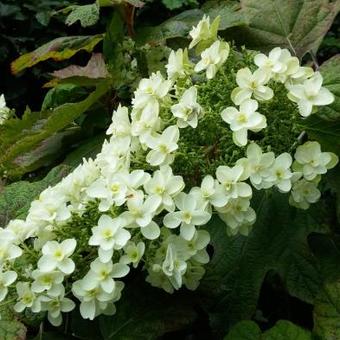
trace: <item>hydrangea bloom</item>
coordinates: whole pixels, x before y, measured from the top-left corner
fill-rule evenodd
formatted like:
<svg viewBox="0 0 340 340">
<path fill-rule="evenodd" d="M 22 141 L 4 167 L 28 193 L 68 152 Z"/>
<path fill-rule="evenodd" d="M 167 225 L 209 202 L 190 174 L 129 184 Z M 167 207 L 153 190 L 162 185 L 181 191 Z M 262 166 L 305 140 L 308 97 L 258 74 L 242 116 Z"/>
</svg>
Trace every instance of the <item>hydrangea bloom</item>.
<svg viewBox="0 0 340 340">
<path fill-rule="evenodd" d="M 171 52 L 166 66 L 167 78 L 159 71 L 141 80 L 133 95 L 131 107 L 119 106 L 114 112 L 101 150 L 94 159 L 85 160 L 58 184 L 43 191 L 31 205 L 25 220 L 15 219 L 0 231 L 0 300 L 6 300 L 8 294 L 16 300 L 13 304 L 14 310 L 20 313 L 27 309 L 34 313 L 45 312 L 49 321 L 56 326 L 62 324 L 62 314 L 75 309 L 77 299 L 82 318 L 93 320 L 98 315 L 112 315 L 116 312 L 115 302 L 121 298 L 125 279 L 134 268 L 141 267 L 147 274 L 146 279 L 151 285 L 172 293 L 184 286 L 192 290 L 196 289 L 205 273 L 205 266 L 210 260 L 207 248 L 210 241 L 209 221 L 214 215 L 225 223 L 228 235 L 249 234 L 256 220 L 256 212 L 251 206 L 253 196 L 258 195 L 257 190 L 275 190 L 290 194 L 289 203 L 295 207 L 306 209 L 321 197 L 318 185 L 322 175 L 337 164 L 338 158 L 334 153 L 322 151 L 319 142 L 309 141 L 303 144 L 296 134 L 294 122 L 314 112 L 317 107 L 331 103 L 335 97 L 322 85 L 322 76 L 308 67 L 301 66 L 298 60 L 287 49 L 275 48 L 267 55 L 260 53 L 243 55 L 217 36 L 219 16 L 210 24 L 209 17 L 205 17 L 190 32 L 193 50 L 181 49 Z M 281 130 L 289 130 L 289 136 L 280 137 Z M 4 98 L 0 96 L 0 113 L 4 106 Z M 271 112 L 279 100 L 280 111 Z M 276 129 L 275 140 L 271 134 L 271 129 Z M 287 111 L 281 112 L 283 106 L 288 106 Z M 237 67 L 233 62 L 237 56 Z"/>
</svg>

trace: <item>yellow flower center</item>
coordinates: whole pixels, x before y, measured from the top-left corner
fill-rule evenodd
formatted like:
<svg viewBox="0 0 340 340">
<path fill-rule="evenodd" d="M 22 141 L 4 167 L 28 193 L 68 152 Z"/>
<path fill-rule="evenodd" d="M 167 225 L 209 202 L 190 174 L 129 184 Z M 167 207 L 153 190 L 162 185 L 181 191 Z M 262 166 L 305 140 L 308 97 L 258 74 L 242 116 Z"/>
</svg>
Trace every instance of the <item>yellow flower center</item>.
<svg viewBox="0 0 340 340">
<path fill-rule="evenodd" d="M 186 211 L 184 212 L 183 213 L 183 219 L 185 222 L 185 223 L 189 224 L 191 222 L 192 216 L 190 212 Z"/>
<path fill-rule="evenodd" d="M 162 144 L 160 145 L 159 146 L 160 153 L 161 152 L 165 154 L 169 153 L 169 150 L 167 146 L 168 145 Z"/>
<path fill-rule="evenodd" d="M 246 123 L 247 121 L 247 117 L 244 113 L 240 113 L 240 114 L 237 119 L 238 122 L 241 123 Z"/>
<path fill-rule="evenodd" d="M 111 185 L 111 191 L 115 194 L 119 192 L 120 186 L 118 183 L 114 183 L 116 184 Z"/>
<path fill-rule="evenodd" d="M 112 238 L 113 234 L 112 236 L 112 232 L 111 229 L 105 229 L 102 234 L 105 239 L 108 239 Z"/>
<path fill-rule="evenodd" d="M 63 256 L 63 254 L 61 250 L 59 249 L 54 252 L 54 257 L 58 259 L 61 259 Z"/>
</svg>

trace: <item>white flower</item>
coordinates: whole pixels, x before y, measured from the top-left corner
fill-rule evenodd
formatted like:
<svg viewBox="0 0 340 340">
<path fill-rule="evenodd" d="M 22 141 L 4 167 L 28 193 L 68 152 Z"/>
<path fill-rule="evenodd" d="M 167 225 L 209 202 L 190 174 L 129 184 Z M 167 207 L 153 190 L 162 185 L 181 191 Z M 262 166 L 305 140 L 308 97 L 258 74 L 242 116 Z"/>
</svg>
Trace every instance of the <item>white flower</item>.
<svg viewBox="0 0 340 340">
<path fill-rule="evenodd" d="M 106 293 L 111 294 L 114 290 L 116 285 L 116 281 L 114 281 L 114 278 L 121 278 L 125 276 L 129 273 L 130 268 L 125 264 L 121 263 L 117 263 L 113 264 L 111 260 L 105 263 L 101 262 L 99 258 L 98 258 L 90 264 L 91 269 L 88 273 L 84 278 L 84 282 L 83 287 L 89 290 L 99 287 Z"/>
<path fill-rule="evenodd" d="M 230 124 L 230 127 L 233 132 L 233 140 L 236 145 L 241 146 L 245 146 L 247 143 L 248 134 L 248 130 L 255 132 L 259 131 L 267 126 L 266 117 L 255 110 L 259 107 L 257 101 L 250 99 L 245 99 L 240 105 L 240 109 L 238 110 L 234 107 L 228 107 L 222 111 L 221 116 L 224 121 Z"/>
<path fill-rule="evenodd" d="M 10 109 L 6 106 L 6 103 L 5 98 L 3 93 L 0 97 L 0 125 L 4 124 L 4 123 L 9 117 L 10 113 Z"/>
<path fill-rule="evenodd" d="M 128 211 L 126 211 L 121 214 L 121 218 L 125 220 L 127 225 L 132 228 L 140 227 L 142 235 L 146 238 L 151 240 L 159 237 L 160 233 L 159 227 L 152 219 L 160 205 L 162 200 L 161 197 L 154 195 L 150 195 L 145 197 L 142 191 L 137 191 L 133 197 L 129 199 L 127 203 Z"/>
<path fill-rule="evenodd" d="M 43 256 L 39 259 L 38 264 L 38 268 L 43 272 L 49 272 L 58 269 L 63 273 L 67 275 L 72 273 L 75 269 L 75 265 L 73 261 L 69 258 L 73 253 L 76 247 L 77 243 L 75 239 L 67 239 L 59 243 L 56 241 L 49 241 L 43 246 L 42 251 Z"/>
<path fill-rule="evenodd" d="M 196 128 L 198 124 L 198 119 L 202 116 L 203 112 L 202 108 L 197 102 L 197 91 L 196 87 L 192 86 L 184 92 L 182 96 L 179 101 L 179 103 L 172 106 L 171 111 L 177 119 L 178 117 L 177 124 L 180 128 L 184 128 L 191 125 L 192 128 Z"/>
<path fill-rule="evenodd" d="M 268 69 L 271 73 L 282 73 L 286 71 L 287 67 L 280 59 L 282 53 L 282 49 L 280 47 L 276 47 L 270 51 L 268 57 L 265 54 L 261 53 L 257 54 L 254 58 L 254 63 L 260 68 L 264 68 Z"/>
<path fill-rule="evenodd" d="M 182 277 L 185 273 L 187 267 L 186 262 L 177 257 L 177 255 L 176 248 L 171 244 L 169 244 L 167 248 L 166 255 L 165 259 L 162 265 L 162 269 L 164 274 L 168 277 L 170 282 L 171 282 L 175 289 L 179 289 L 182 285 Z"/>
<path fill-rule="evenodd" d="M 276 47 L 270 51 L 268 57 L 262 53 L 258 54 L 254 57 L 254 61 L 257 66 L 262 69 L 269 71 L 271 78 L 282 83 L 286 82 L 288 77 L 290 77 L 299 72 L 299 61 L 297 57 L 292 57 L 288 49 L 283 49 Z"/>
<path fill-rule="evenodd" d="M 107 177 L 103 177 L 94 182 L 87 190 L 87 194 L 91 197 L 100 199 L 100 203 L 97 209 L 102 212 L 107 211 L 114 205 L 119 206 L 123 205 L 125 203 L 128 191 L 128 188 L 119 172 L 118 174 Z"/>
<path fill-rule="evenodd" d="M 48 319 L 51 324 L 56 327 L 60 326 L 62 323 L 62 312 L 66 313 L 72 311 L 76 306 L 74 302 L 70 299 L 65 297 L 65 291 L 63 288 L 60 295 L 56 296 L 40 296 L 40 300 L 42 304 L 42 311 L 48 311 Z"/>
<path fill-rule="evenodd" d="M 233 167 L 223 166 L 219 166 L 216 171 L 216 177 L 218 181 L 222 184 L 225 194 L 228 199 L 234 199 L 239 197 L 246 198 L 250 198 L 252 195 L 252 190 L 249 184 L 242 182 L 245 171 L 244 167 L 240 165 L 236 165 Z"/>
<path fill-rule="evenodd" d="M 132 263 L 134 268 L 138 268 L 137 267 L 144 254 L 145 250 L 145 244 L 142 242 L 138 242 L 138 245 L 133 242 L 129 242 L 124 248 L 125 255 L 123 255 L 120 259 L 120 263 L 127 264 L 128 264 Z"/>
<path fill-rule="evenodd" d="M 290 169 L 292 162 L 292 158 L 290 154 L 286 153 L 281 153 L 275 160 L 273 164 L 270 169 L 269 175 L 266 179 L 266 181 L 270 182 L 274 185 L 276 185 L 281 192 L 288 192 L 291 188 L 291 180 L 293 175 Z"/>
<path fill-rule="evenodd" d="M 309 180 L 313 180 L 317 176 L 326 173 L 328 169 L 334 168 L 338 161 L 338 157 L 334 153 L 328 152 L 321 152 L 321 147 L 319 143 L 314 141 L 308 141 L 302 145 L 297 147 L 296 152 L 294 156 L 295 160 L 293 166 L 294 171 L 302 172 L 305 179 Z"/>
<path fill-rule="evenodd" d="M 150 101 L 145 107 L 142 111 L 132 111 L 132 119 L 131 134 L 134 136 L 139 137 L 140 142 L 144 144 L 144 136 L 151 134 L 156 131 L 160 129 L 160 125 L 161 121 L 159 117 L 159 107 L 158 102 Z"/>
<path fill-rule="evenodd" d="M 220 208 L 215 208 L 218 212 L 219 217 L 226 223 L 228 227 L 227 231 L 229 235 L 235 235 L 238 233 L 248 236 L 250 230 L 256 219 L 256 214 L 254 210 L 250 205 L 249 199 L 245 198 L 235 198 L 237 199 L 230 200 L 224 207 Z"/>
<path fill-rule="evenodd" d="M 189 34 L 192 39 L 192 40 L 189 46 L 189 50 L 201 42 L 214 40 L 216 39 L 218 27 L 219 27 L 220 17 L 216 17 L 212 24 L 210 26 L 210 19 L 208 16 L 204 15 L 202 19 L 199 22 L 196 27 L 193 27 Z"/>
<path fill-rule="evenodd" d="M 187 241 L 188 252 L 190 252 L 191 258 L 192 259 L 198 262 L 198 263 L 205 264 L 209 262 L 209 256 L 205 248 L 206 248 L 210 241 L 210 234 L 205 230 L 197 230 L 194 235 L 193 238 L 189 241 Z"/>
<path fill-rule="evenodd" d="M 60 191 L 66 198 L 70 203 L 68 209 L 73 212 L 80 212 L 84 211 L 86 205 L 89 199 L 88 195 L 86 193 L 86 188 L 90 185 L 98 178 L 99 174 L 99 169 L 95 161 L 91 159 L 86 160 L 84 159 L 82 164 L 81 164 L 72 172 L 67 176 L 57 185 Z"/>
<path fill-rule="evenodd" d="M 102 215 L 98 221 L 98 225 L 92 229 L 92 235 L 89 240 L 89 245 L 99 246 L 99 257 L 102 262 L 108 262 L 112 258 L 113 250 L 116 249 L 122 249 L 126 245 L 127 241 L 131 238 L 131 234 L 127 230 L 123 228 L 124 224 L 124 220 L 120 217 L 113 219 L 107 215 Z"/>
<path fill-rule="evenodd" d="M 152 73 L 149 78 L 145 78 L 141 80 L 137 89 L 135 92 L 135 96 L 132 101 L 134 109 L 141 110 L 145 108 L 148 104 L 152 103 L 156 103 L 158 106 L 158 101 L 164 98 L 168 93 L 172 85 L 172 81 L 168 80 L 165 80 L 161 73 L 159 71 L 156 73 Z"/>
<path fill-rule="evenodd" d="M 201 185 L 201 187 L 196 187 L 192 188 L 190 192 L 193 193 L 199 193 L 202 197 L 202 199 L 217 207 L 221 207 L 225 205 L 227 203 L 228 199 L 227 195 L 225 193 L 223 186 L 216 180 L 210 175 L 208 175 L 203 178 Z"/>
<path fill-rule="evenodd" d="M 131 134 L 131 124 L 130 122 L 128 108 L 123 106 L 123 107 L 119 104 L 117 110 L 113 112 L 112 118 L 112 122 L 107 131 L 106 132 L 107 135 L 112 135 L 119 138 L 129 137 Z"/>
<path fill-rule="evenodd" d="M 289 89 L 289 85 L 296 84 L 300 84 L 304 82 L 305 80 L 310 78 L 314 75 L 314 71 L 311 67 L 301 66 L 295 72 L 291 74 L 290 74 L 285 84 L 287 89 L 288 87 Z"/>
<path fill-rule="evenodd" d="M 211 218 L 211 214 L 203 210 L 199 205 L 195 195 L 193 194 L 186 194 L 182 192 L 175 197 L 175 202 L 177 207 L 180 211 L 171 212 L 167 214 L 164 218 L 164 225 L 170 229 L 177 228 L 180 224 L 180 233 L 183 238 L 187 240 L 191 240 L 196 232 L 195 226 L 205 225 Z"/>
<path fill-rule="evenodd" d="M 37 269 L 33 271 L 31 275 L 34 280 L 32 284 L 32 291 L 35 293 L 41 293 L 46 290 L 47 291 L 51 294 L 51 290 L 53 292 L 59 291 L 62 283 L 64 279 L 64 276 L 62 272 L 58 271 L 42 272 L 41 270 Z M 52 295 L 59 295 L 57 294 L 53 294 L 52 292 Z"/>
<path fill-rule="evenodd" d="M 156 136 L 149 136 L 145 137 L 145 144 L 152 150 L 148 153 L 146 157 L 146 161 L 153 166 L 156 166 L 173 163 L 174 157 L 171 153 L 175 151 L 178 147 L 177 142 L 179 138 L 179 131 L 178 126 L 174 125 L 166 128 L 161 135 L 157 134 Z"/>
<path fill-rule="evenodd" d="M 213 79 L 218 70 L 224 63 L 227 59 L 229 55 L 230 48 L 228 43 L 223 41 L 218 40 L 212 44 L 209 48 L 205 49 L 201 54 L 201 60 L 196 64 L 195 69 L 194 67 L 195 72 L 200 72 L 206 69 L 206 75 L 207 79 Z"/>
<path fill-rule="evenodd" d="M 0 264 L 2 264 L 7 261 L 9 260 L 13 260 L 16 258 L 20 257 L 22 254 L 22 249 L 11 242 L 11 240 L 5 239 L 0 239 Z"/>
<path fill-rule="evenodd" d="M 256 99 L 260 101 L 270 100 L 274 96 L 272 89 L 264 85 L 266 85 L 270 78 L 270 74 L 267 70 L 263 69 L 257 69 L 253 74 L 249 68 L 243 68 L 237 71 L 236 77 L 236 81 L 239 86 L 233 90 L 231 94 L 231 99 L 236 105 L 240 105 L 244 100 L 249 99 L 253 96 Z"/>
<path fill-rule="evenodd" d="M 178 49 L 176 52 L 172 50 L 169 57 L 168 63 L 166 66 L 167 72 L 169 79 L 172 79 L 183 78 L 191 74 L 192 66 L 193 66 L 189 59 L 187 49 L 181 50 L 183 49 Z"/>
<path fill-rule="evenodd" d="M 13 306 L 14 310 L 19 313 L 24 312 L 25 308 L 29 308 L 35 313 L 39 313 L 41 310 L 41 306 L 40 301 L 33 292 L 32 292 L 30 288 L 30 284 L 27 282 L 18 282 L 16 285 L 16 289 L 18 297 L 17 301 L 19 301 Z"/>
<path fill-rule="evenodd" d="M 28 219 L 35 221 L 42 221 L 46 222 L 50 224 L 54 222 L 63 222 L 67 220 L 71 217 L 71 213 L 66 204 L 67 200 L 66 197 L 59 193 L 53 188 L 49 187 L 43 191 L 40 195 L 38 200 L 32 201 L 30 209 Z"/>
<path fill-rule="evenodd" d="M 321 194 L 317 187 L 317 183 L 312 182 L 302 179 L 293 184 L 289 201 L 290 204 L 298 208 L 305 210 L 309 208 L 310 204 L 318 201 L 321 195 Z"/>
<path fill-rule="evenodd" d="M 33 235 L 34 231 L 34 228 L 25 221 L 23 220 L 18 219 L 14 219 L 9 222 L 6 228 L 6 230 L 12 232 L 15 237 L 13 241 L 16 243 L 18 243 L 22 242 Z"/>
<path fill-rule="evenodd" d="M 101 314 L 109 315 L 113 315 L 116 309 L 113 303 L 119 300 L 121 296 L 121 292 L 124 287 L 124 283 L 120 281 L 115 281 L 115 288 L 112 293 L 108 294 L 99 287 L 93 289 L 89 289 L 85 288 L 86 282 L 83 280 L 79 280 L 73 283 L 72 290 L 73 294 L 81 301 L 80 308 L 80 313 L 83 318 L 93 320 L 97 316 Z"/>
<path fill-rule="evenodd" d="M 112 175 L 119 171 L 125 170 L 129 168 L 130 164 L 130 154 L 131 150 L 129 141 L 125 139 L 119 138 L 111 138 L 109 142 L 104 140 L 103 146 L 101 152 L 97 155 L 96 160 L 97 164 L 100 169 L 102 175 L 107 177 Z"/>
<path fill-rule="evenodd" d="M 215 209 L 219 212 L 219 217 L 227 224 L 228 228 L 227 230 L 228 234 L 233 235 L 239 233 L 243 235 L 248 235 L 250 228 L 256 220 L 256 214 L 254 210 L 250 206 L 250 200 L 246 198 L 237 198 L 229 201 L 224 207 Z"/>
<path fill-rule="evenodd" d="M 287 86 L 289 91 L 288 98 L 292 101 L 298 104 L 299 111 L 302 116 L 306 117 L 312 114 L 313 106 L 322 106 L 331 104 L 334 100 L 334 95 L 326 88 L 322 86 L 323 79 L 321 74 L 319 72 L 315 72 L 313 76 L 302 83 L 304 84 L 290 85 Z"/>
<path fill-rule="evenodd" d="M 6 102 L 4 94 L 1 94 L 0 99 L 0 110 L 6 108 Z"/>
<path fill-rule="evenodd" d="M 185 185 L 182 176 L 173 176 L 172 170 L 170 166 L 162 166 L 161 168 L 153 173 L 153 176 L 144 186 L 145 191 L 150 195 L 155 195 L 161 197 L 161 204 L 158 210 L 165 209 L 170 212 L 175 210 L 175 205 L 173 199 L 178 193 L 182 191 Z"/>
<path fill-rule="evenodd" d="M 268 182 L 266 182 L 266 178 L 270 175 L 270 169 L 274 162 L 275 158 L 275 154 L 272 152 L 263 153 L 260 147 L 255 143 L 251 143 L 247 148 L 246 154 L 247 158 L 240 159 L 237 163 L 243 164 L 249 173 L 249 177 L 252 184 L 258 190 L 263 188 L 267 188 Z"/>
<path fill-rule="evenodd" d="M 114 174 L 108 174 L 108 176 L 104 176 L 95 181 L 92 185 L 89 186 L 86 192 L 90 197 L 94 198 L 98 198 L 100 201 L 98 208 L 99 211 L 104 212 L 109 210 L 113 205 L 117 206 L 121 206 L 126 202 L 127 198 L 133 196 L 135 191 L 140 187 L 146 183 L 150 179 L 150 175 L 142 170 L 135 170 L 130 173 L 127 171 L 121 171 Z"/>
<path fill-rule="evenodd" d="M 18 276 L 16 272 L 12 271 L 8 271 L 2 272 L 1 270 L 0 275 L 0 302 L 4 300 L 7 295 L 9 286 L 16 281 L 17 277 Z"/>
</svg>

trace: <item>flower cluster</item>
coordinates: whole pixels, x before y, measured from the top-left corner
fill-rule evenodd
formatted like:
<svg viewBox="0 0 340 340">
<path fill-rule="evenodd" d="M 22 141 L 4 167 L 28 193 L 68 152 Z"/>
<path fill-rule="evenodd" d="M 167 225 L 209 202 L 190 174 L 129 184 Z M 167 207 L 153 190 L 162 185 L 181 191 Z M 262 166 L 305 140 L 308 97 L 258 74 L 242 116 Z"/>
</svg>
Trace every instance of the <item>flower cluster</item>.
<svg viewBox="0 0 340 340">
<path fill-rule="evenodd" d="M 244 150 L 244 157 L 239 157 L 235 162 L 219 164 L 213 172 L 200 178 L 200 185 L 188 187 L 182 174 L 173 172 L 177 157 L 181 152 L 181 136 L 187 131 L 198 129 L 207 114 L 204 103 L 200 102 L 199 84 L 211 81 L 222 69 L 232 50 L 228 43 L 217 38 L 219 17 L 211 24 L 207 16 L 190 33 L 192 41 L 188 49 L 172 51 L 167 66 L 167 77 L 158 72 L 141 81 L 134 94 L 131 107 L 120 106 L 113 112 L 112 123 L 107 131 L 107 139 L 95 159 L 86 160 L 54 187 L 49 187 L 32 203 L 25 220 L 12 220 L 0 233 L 0 300 L 15 299 L 14 311 L 21 312 L 28 308 L 34 313 L 47 312 L 48 320 L 55 326 L 62 324 L 62 313 L 72 311 L 78 303 L 83 318 L 92 319 L 101 314 L 115 314 L 115 302 L 120 299 L 124 286 L 124 279 L 132 269 L 142 265 L 147 272 L 147 282 L 170 293 L 185 286 L 189 289 L 196 289 L 205 272 L 204 265 L 210 261 L 207 247 L 210 241 L 209 228 L 205 227 L 215 212 L 225 222 L 229 235 L 248 234 L 256 219 L 256 212 L 250 205 L 254 190 L 274 188 L 284 193 L 290 192 L 290 204 L 305 210 L 321 196 L 317 187 L 320 177 L 337 164 L 338 158 L 334 153 L 322 152 L 319 143 L 309 141 L 294 148 L 293 156 L 287 152 L 275 155 L 272 151 L 249 139 L 267 127 L 267 118 L 261 111 L 261 104 L 272 100 L 276 96 L 271 84 L 280 83 L 287 89 L 288 98 L 296 104 L 300 114 L 304 117 L 312 113 L 315 106 L 326 105 L 333 101 L 333 96 L 322 84 L 321 74 L 301 65 L 286 49 L 274 48 L 268 55 L 258 54 L 253 59 L 254 70 L 247 67 L 238 70 L 235 76 L 237 86 L 229 93 L 225 93 L 235 105 L 222 108 L 216 123 L 232 135 L 231 143 Z M 193 60 L 194 46 L 199 59 L 195 66 Z"/>
</svg>

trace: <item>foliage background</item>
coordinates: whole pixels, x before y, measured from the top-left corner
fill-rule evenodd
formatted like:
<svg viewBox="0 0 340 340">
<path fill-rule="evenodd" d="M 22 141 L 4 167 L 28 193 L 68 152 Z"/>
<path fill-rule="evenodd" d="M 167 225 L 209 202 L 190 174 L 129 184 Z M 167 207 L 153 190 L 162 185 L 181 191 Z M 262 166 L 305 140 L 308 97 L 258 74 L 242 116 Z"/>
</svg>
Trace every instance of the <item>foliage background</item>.
<svg viewBox="0 0 340 340">
<path fill-rule="evenodd" d="M 118 6 L 100 7 L 100 16 L 94 25 L 83 27 L 79 21 L 69 26 L 64 23 L 70 11 L 62 11 L 66 6 L 91 5 L 93 1 L 28 1 L 1 0 L 0 5 L 0 67 L 2 78 L 0 92 L 5 94 L 9 107 L 14 108 L 17 116 L 0 128 L 0 170 L 3 175 L 0 190 L 0 226 L 4 226 L 12 218 L 25 216 L 30 203 L 44 188 L 55 183 L 79 163 L 83 157 L 89 157 L 99 150 L 113 109 L 121 102 L 129 103 L 130 95 L 139 79 L 154 70 L 163 69 L 170 48 L 186 45 L 188 30 L 206 13 L 212 16 L 222 15 L 220 35 L 240 46 L 266 51 L 276 45 L 293 48 L 304 62 L 320 68 L 325 84 L 336 96 L 336 103 L 304 122 L 304 128 L 311 138 L 318 140 L 326 151 L 340 152 L 340 105 L 339 24 L 339 1 L 317 0 L 287 1 L 283 4 L 275 0 L 210 1 L 178 0 L 146 1 L 142 7 L 139 0 L 124 1 Z M 339 165 L 327 178 L 323 188 L 323 200 L 307 212 L 295 210 L 288 206 L 286 197 L 273 193 L 268 196 L 259 194 L 254 198 L 258 219 L 250 236 L 227 237 L 224 227 L 218 219 L 213 220 L 208 227 L 212 235 L 211 262 L 201 286 L 196 292 L 181 291 L 171 296 L 148 286 L 144 282 L 143 273 L 137 273 L 129 284 L 113 318 L 101 317 L 92 323 L 82 320 L 75 311 L 63 326 L 57 330 L 50 328 L 47 323 L 40 329 L 41 319 L 35 320 L 28 315 L 22 320 L 14 320 L 12 315 L 5 315 L 0 322 L 0 339 L 21 339 L 25 336 L 38 339 L 222 339 L 230 340 L 263 339 L 340 339 L 340 272 L 338 266 L 340 260 L 339 197 L 340 185 Z M 68 49 L 76 53 L 59 61 L 49 59 L 31 66 L 32 56 L 26 54 L 55 39 L 66 36 L 87 36 L 82 42 L 76 40 L 58 47 L 61 54 Z M 102 53 L 105 67 L 93 66 L 95 76 L 90 76 L 87 68 L 79 75 L 59 79 L 53 71 L 72 65 L 85 66 L 91 57 L 91 52 Z M 38 61 L 49 55 L 46 48 L 33 55 Z M 90 51 L 79 50 L 94 39 L 99 40 Z M 16 61 L 11 72 L 10 63 L 23 54 L 24 60 L 21 64 Z M 42 86 L 52 80 L 49 88 Z"/>
</svg>

